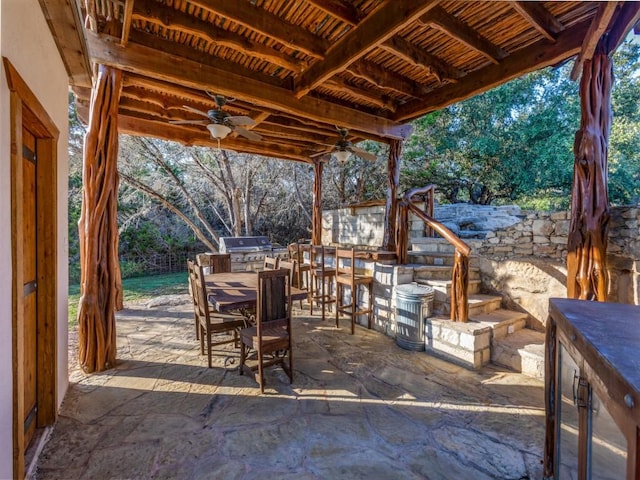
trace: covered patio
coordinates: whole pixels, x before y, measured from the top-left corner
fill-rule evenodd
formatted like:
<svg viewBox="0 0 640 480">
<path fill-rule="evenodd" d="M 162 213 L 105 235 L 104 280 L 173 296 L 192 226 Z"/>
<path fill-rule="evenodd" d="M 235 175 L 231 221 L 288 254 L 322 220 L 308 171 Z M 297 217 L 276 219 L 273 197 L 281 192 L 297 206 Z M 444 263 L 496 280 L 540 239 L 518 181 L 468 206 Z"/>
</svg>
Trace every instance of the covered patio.
<svg viewBox="0 0 640 480">
<path fill-rule="evenodd" d="M 542 448 L 544 441 L 543 383 L 523 375 L 491 366 L 476 373 L 417 352 L 403 350 L 384 334 L 358 327 L 357 335 L 349 335 L 346 324 L 340 330 L 305 311 L 294 312 L 294 385 L 290 385 L 282 369 L 268 369 L 265 395 L 260 395 L 251 377 L 237 375 L 238 352 L 230 344 L 217 347 L 213 368 L 209 369 L 194 340 L 190 300 L 186 296 L 167 299 L 155 307 L 133 303 L 117 314 L 119 366 L 103 373 L 86 375 L 76 363 L 77 333 L 73 331 L 70 349 L 70 385 L 55 428 L 41 455 L 36 472 L 36 479 L 115 478 L 250 478 L 413 479 L 533 479 L 542 477 Z"/>
<path fill-rule="evenodd" d="M 23 479 L 32 431 L 55 429 L 38 465 L 40 478 L 157 477 L 251 478 L 267 474 L 280 478 L 541 478 L 544 437 L 543 387 L 540 382 L 490 367 L 474 373 L 430 357 L 401 350 L 380 331 L 360 329 L 354 337 L 324 326 L 317 318 L 296 315 L 295 380 L 292 386 L 271 377 L 269 394 L 258 398 L 254 383 L 224 366 L 230 351 L 221 353 L 215 368 L 207 369 L 194 341 L 189 301 L 167 308 L 123 307 L 118 247 L 118 133 L 125 133 L 268 156 L 308 164 L 314 173 L 312 243 L 322 244 L 322 176 L 325 163 L 346 153 L 359 155 L 356 143 L 368 139 L 388 146 L 384 238 L 375 255 L 390 255 L 399 266 L 407 263 L 409 213 L 415 214 L 455 247 L 450 320 L 468 322 L 469 246 L 413 204 L 413 196 L 425 196 L 434 186 L 399 192 L 402 149 L 413 120 L 535 70 L 575 59 L 572 77 L 581 79 L 582 121 L 575 141 L 575 170 L 567 264 L 567 297 L 607 301 L 608 281 L 606 255 L 610 216 L 607 192 L 607 148 L 610 124 L 612 71 L 610 55 L 640 19 L 639 2 L 519 2 L 380 0 L 38 0 L 2 2 L 3 82 L 0 89 L 3 159 L 3 274 L 3 378 L 10 386 L 3 399 L 0 474 Z M 80 116 L 89 126 L 84 148 L 83 203 L 79 225 L 82 274 L 77 336 L 67 359 L 67 266 L 66 155 L 68 84 L 73 88 Z M 547 462 L 543 474 L 555 474 Z"/>
</svg>

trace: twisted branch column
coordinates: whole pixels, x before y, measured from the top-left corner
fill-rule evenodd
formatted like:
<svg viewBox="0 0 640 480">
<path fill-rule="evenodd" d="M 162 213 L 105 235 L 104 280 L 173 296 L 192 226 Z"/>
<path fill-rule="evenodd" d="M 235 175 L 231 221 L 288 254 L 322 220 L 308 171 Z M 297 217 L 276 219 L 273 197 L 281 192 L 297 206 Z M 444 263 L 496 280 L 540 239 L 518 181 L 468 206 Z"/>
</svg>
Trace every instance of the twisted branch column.
<svg viewBox="0 0 640 480">
<path fill-rule="evenodd" d="M 608 180 L 608 141 L 612 116 L 611 109 L 611 88 L 613 80 L 612 63 L 610 58 L 602 52 L 597 52 L 592 60 L 585 62 L 580 85 L 581 109 L 582 114 L 580 129 L 576 132 L 574 144 L 575 161 L 571 203 L 571 219 L 568 240 L 567 273 L 567 297 L 572 298 L 606 301 L 608 292 L 609 281 L 606 263 L 606 256 L 610 211 L 607 188 Z"/>
<path fill-rule="evenodd" d="M 85 372 L 103 371 L 116 365 L 116 354 L 115 310 L 122 305 L 121 279 L 118 257 L 117 201 L 118 179 L 117 169 L 118 135 L 117 125 L 119 100 L 122 84 L 122 72 L 100 64 L 98 74 L 92 93 L 90 112 L 89 129 L 85 137 L 83 159 L 83 195 L 79 229 L 81 268 L 81 294 L 78 312 L 79 334 L 79 364 Z"/>
</svg>

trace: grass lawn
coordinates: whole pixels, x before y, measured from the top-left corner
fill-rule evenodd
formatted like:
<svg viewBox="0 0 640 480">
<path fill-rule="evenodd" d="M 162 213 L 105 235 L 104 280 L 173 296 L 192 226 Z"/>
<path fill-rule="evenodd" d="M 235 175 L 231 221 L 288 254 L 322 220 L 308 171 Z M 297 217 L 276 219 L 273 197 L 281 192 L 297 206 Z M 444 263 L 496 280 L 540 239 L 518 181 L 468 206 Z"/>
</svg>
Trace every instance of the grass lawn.
<svg viewBox="0 0 640 480">
<path fill-rule="evenodd" d="M 123 296 L 124 302 L 138 301 L 163 295 L 188 293 L 187 272 L 176 273 L 123 279 Z M 77 322 L 77 313 L 80 294 L 80 285 L 69 285 L 69 323 L 72 325 Z"/>
</svg>

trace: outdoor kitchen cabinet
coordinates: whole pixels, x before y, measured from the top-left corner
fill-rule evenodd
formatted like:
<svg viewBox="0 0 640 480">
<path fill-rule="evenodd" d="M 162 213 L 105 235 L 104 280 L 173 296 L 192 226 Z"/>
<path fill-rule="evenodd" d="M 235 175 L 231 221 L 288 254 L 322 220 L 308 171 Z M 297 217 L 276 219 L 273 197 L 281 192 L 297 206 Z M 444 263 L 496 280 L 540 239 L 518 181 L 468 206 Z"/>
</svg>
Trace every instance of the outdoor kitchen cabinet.
<svg viewBox="0 0 640 480">
<path fill-rule="evenodd" d="M 545 479 L 640 480 L 639 455 L 640 417 L 640 307 L 629 305 L 568 299 L 550 299 L 546 339 L 545 368 L 546 434 L 544 468 Z"/>
</svg>

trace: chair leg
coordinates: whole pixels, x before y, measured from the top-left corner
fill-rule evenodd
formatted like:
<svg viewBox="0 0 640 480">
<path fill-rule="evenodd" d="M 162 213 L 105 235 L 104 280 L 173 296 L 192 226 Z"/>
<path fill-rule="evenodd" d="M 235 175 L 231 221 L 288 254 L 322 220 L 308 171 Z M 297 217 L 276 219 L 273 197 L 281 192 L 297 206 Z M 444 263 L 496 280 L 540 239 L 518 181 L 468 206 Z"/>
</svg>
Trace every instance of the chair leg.
<svg viewBox="0 0 640 480">
<path fill-rule="evenodd" d="M 357 308 L 356 306 L 357 304 L 357 285 L 352 285 L 351 288 L 351 297 L 352 295 L 351 302 L 351 334 L 353 335 L 355 332 L 355 320 Z"/>
<path fill-rule="evenodd" d="M 335 316 L 336 328 L 339 328 L 339 320 L 340 310 L 342 306 L 341 297 L 342 290 L 342 286 L 338 283 L 336 281 L 336 309 Z"/>
<path fill-rule="evenodd" d="M 240 347 L 240 357 L 239 374 L 242 375 L 244 370 L 246 355 L 246 351 L 245 349 L 247 348 L 245 344 L 241 342 Z"/>
<path fill-rule="evenodd" d="M 196 333 L 196 339 L 199 340 L 200 336 L 200 328 L 198 318 L 195 314 L 194 316 L 194 320 Z"/>
<path fill-rule="evenodd" d="M 263 359 L 261 349 L 258 349 L 258 378 L 257 378 L 259 385 L 261 394 L 264 393 L 264 382 L 263 369 L 264 371 L 263 363 Z"/>
<path fill-rule="evenodd" d="M 369 298 L 368 305 L 369 303 L 368 324 L 368 329 L 372 328 L 373 306 L 373 285 L 369 283 L 368 288 Z"/>
<path fill-rule="evenodd" d="M 200 332 L 199 336 L 200 346 L 200 351 L 201 355 L 204 355 L 204 330 L 200 324 L 198 327 L 198 328 Z"/>
<path fill-rule="evenodd" d="M 325 319 L 325 314 L 326 294 L 326 279 L 323 277 L 321 281 L 322 282 L 321 287 L 321 300 L 322 306 L 321 304 L 322 310 L 322 321 L 326 320 Z"/>
<path fill-rule="evenodd" d="M 207 347 L 208 363 L 208 367 L 212 369 L 212 341 L 211 337 L 212 333 L 211 331 L 207 331 L 206 333 L 207 337 Z"/>
</svg>

